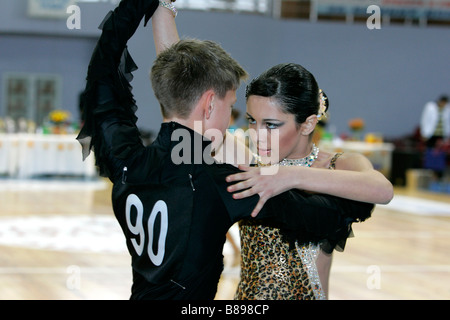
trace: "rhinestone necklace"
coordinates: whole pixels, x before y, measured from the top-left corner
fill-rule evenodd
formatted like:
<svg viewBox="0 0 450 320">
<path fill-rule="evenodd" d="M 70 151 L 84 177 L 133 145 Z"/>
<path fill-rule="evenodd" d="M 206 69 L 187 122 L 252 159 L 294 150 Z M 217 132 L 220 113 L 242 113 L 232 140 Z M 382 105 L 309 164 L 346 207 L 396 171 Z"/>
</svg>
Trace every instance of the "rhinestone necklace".
<svg viewBox="0 0 450 320">
<path fill-rule="evenodd" d="M 319 153 L 319 148 L 314 144 L 313 144 L 311 153 L 307 156 L 303 158 L 297 159 L 284 159 L 278 163 L 281 166 L 296 166 L 311 167 L 311 166 L 317 158 Z"/>
</svg>

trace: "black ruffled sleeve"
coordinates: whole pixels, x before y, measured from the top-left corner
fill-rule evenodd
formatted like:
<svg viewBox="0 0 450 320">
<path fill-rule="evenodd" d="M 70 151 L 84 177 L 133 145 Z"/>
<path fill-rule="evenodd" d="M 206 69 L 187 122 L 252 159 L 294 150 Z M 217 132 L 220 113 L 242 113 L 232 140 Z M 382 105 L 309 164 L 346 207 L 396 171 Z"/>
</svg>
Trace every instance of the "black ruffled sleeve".
<svg viewBox="0 0 450 320">
<path fill-rule="evenodd" d="M 219 164 L 206 167 L 216 188 L 222 199 L 233 222 L 250 218 L 254 222 L 279 228 L 284 240 L 288 242 L 293 249 L 296 242 L 300 244 L 319 243 L 325 252 L 330 253 L 334 250 L 343 251 L 348 237 L 352 235 L 352 223 L 361 222 L 369 218 L 374 208 L 374 204 L 350 200 L 323 194 L 313 194 L 294 189 L 283 193 L 268 200 L 256 218 L 252 219 L 250 215 L 259 200 L 258 195 L 237 200 L 232 198 L 232 194 L 227 191 L 227 186 L 231 185 L 226 182 L 226 177 L 231 174 L 242 171 L 232 166 L 227 164 Z"/>
<path fill-rule="evenodd" d="M 360 202 L 327 195 L 311 194 L 296 190 L 291 190 L 269 200 L 266 204 L 268 210 L 278 214 L 280 232 L 286 241 L 293 245 L 296 241 L 301 245 L 311 242 L 316 243 L 321 243 L 321 249 L 330 254 L 335 248 L 338 251 L 343 251 L 345 247 L 346 241 L 352 234 L 352 224 L 356 222 L 360 222 L 364 221 L 370 217 L 375 207 L 373 203 Z"/>
<path fill-rule="evenodd" d="M 118 163 L 131 155 L 137 149 L 142 147 L 139 131 L 136 126 L 137 118 L 135 114 L 137 108 L 132 93 L 132 88 L 130 84 L 132 77 L 131 72 L 138 68 L 128 53 L 126 44 L 135 32 L 144 16 L 146 24 L 159 5 L 159 0 L 122 0 L 117 8 L 113 11 L 108 13 L 100 26 L 102 32 L 93 53 L 88 67 L 86 87 L 81 98 L 81 106 L 83 114 L 83 126 L 77 138 L 82 146 L 84 160 L 94 149 L 97 165 L 101 175 L 112 178 L 118 169 Z"/>
</svg>

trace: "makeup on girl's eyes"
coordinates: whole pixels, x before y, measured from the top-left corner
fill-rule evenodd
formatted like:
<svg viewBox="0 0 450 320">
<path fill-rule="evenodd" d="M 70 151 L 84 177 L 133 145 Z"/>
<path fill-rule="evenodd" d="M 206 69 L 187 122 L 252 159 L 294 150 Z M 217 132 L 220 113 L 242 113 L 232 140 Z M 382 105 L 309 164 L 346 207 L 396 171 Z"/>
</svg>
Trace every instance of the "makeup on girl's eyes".
<svg viewBox="0 0 450 320">
<path fill-rule="evenodd" d="M 263 121 L 268 129 L 276 129 L 282 126 L 285 123 L 275 119 L 263 119 Z M 256 120 L 254 118 L 247 114 L 247 120 L 249 124 L 256 124 Z"/>
<path fill-rule="evenodd" d="M 254 119 L 248 114 L 247 113 L 246 117 L 249 124 L 254 124 L 256 123 L 255 119 Z"/>
<path fill-rule="evenodd" d="M 279 123 L 265 122 L 267 128 L 270 129 L 276 129 L 283 125 L 283 123 Z"/>
</svg>

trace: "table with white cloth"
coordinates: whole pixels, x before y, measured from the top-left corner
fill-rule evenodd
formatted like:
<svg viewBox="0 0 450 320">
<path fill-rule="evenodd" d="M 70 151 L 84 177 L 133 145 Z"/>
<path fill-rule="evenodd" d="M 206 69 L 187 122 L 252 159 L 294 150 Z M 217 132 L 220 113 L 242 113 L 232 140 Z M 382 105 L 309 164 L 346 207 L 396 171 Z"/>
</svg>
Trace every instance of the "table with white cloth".
<svg viewBox="0 0 450 320">
<path fill-rule="evenodd" d="M 388 179 L 390 178 L 392 163 L 392 154 L 394 150 L 394 145 L 390 143 L 373 143 L 358 141 L 347 141 L 337 140 L 335 141 L 322 141 L 319 143 L 319 147 L 324 150 L 331 152 L 355 152 L 360 153 L 367 157 L 371 162 L 375 169 L 379 171 L 385 175 Z"/>
<path fill-rule="evenodd" d="M 82 160 L 81 145 L 76 139 L 76 135 L 68 134 L 53 135 L 53 134 L 20 134 L 0 134 L 0 175 L 15 178 L 30 178 L 40 176 L 74 176 L 93 177 L 97 175 L 95 164 L 94 155 L 92 154 L 84 161 Z"/>
</svg>

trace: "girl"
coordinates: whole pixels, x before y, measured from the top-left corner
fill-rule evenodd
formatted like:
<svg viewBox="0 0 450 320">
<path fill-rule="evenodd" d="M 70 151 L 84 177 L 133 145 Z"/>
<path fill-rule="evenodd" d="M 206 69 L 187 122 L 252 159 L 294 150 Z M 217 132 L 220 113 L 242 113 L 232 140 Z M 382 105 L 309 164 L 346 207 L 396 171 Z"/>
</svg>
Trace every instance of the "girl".
<svg viewBox="0 0 450 320">
<path fill-rule="evenodd" d="M 319 89 L 316 81 L 311 73 L 298 64 L 289 63 L 274 66 L 252 81 L 246 89 L 248 127 L 257 133 L 254 143 L 260 156 L 280 166 L 274 175 L 261 175 L 259 169 L 240 166 L 245 172 L 227 177 L 228 182 L 241 181 L 227 188 L 229 192 L 243 191 L 233 194 L 236 200 L 255 194 L 260 194 L 260 201 L 252 215 L 256 215 L 267 199 L 287 190 L 294 188 L 372 203 L 387 203 L 392 199 L 393 191 L 391 183 L 379 172 L 375 170 L 369 160 L 360 154 L 334 154 L 320 150 L 313 142 L 313 133 L 319 119 L 323 118 L 328 107 L 328 100 L 325 94 Z M 237 299 L 325 299 L 328 293 L 328 281 L 331 262 L 331 254 L 334 249 L 343 250 L 347 234 L 339 239 L 328 239 L 315 243 L 295 243 L 296 250 L 291 250 L 288 243 L 282 240 L 278 229 L 250 221 L 240 223 L 242 254 L 241 280 L 236 295 Z M 278 131 L 276 141 L 271 141 L 273 129 Z M 367 217 L 356 217 L 356 221 L 364 221 Z M 326 225 L 329 221 L 320 221 Z"/>
</svg>

